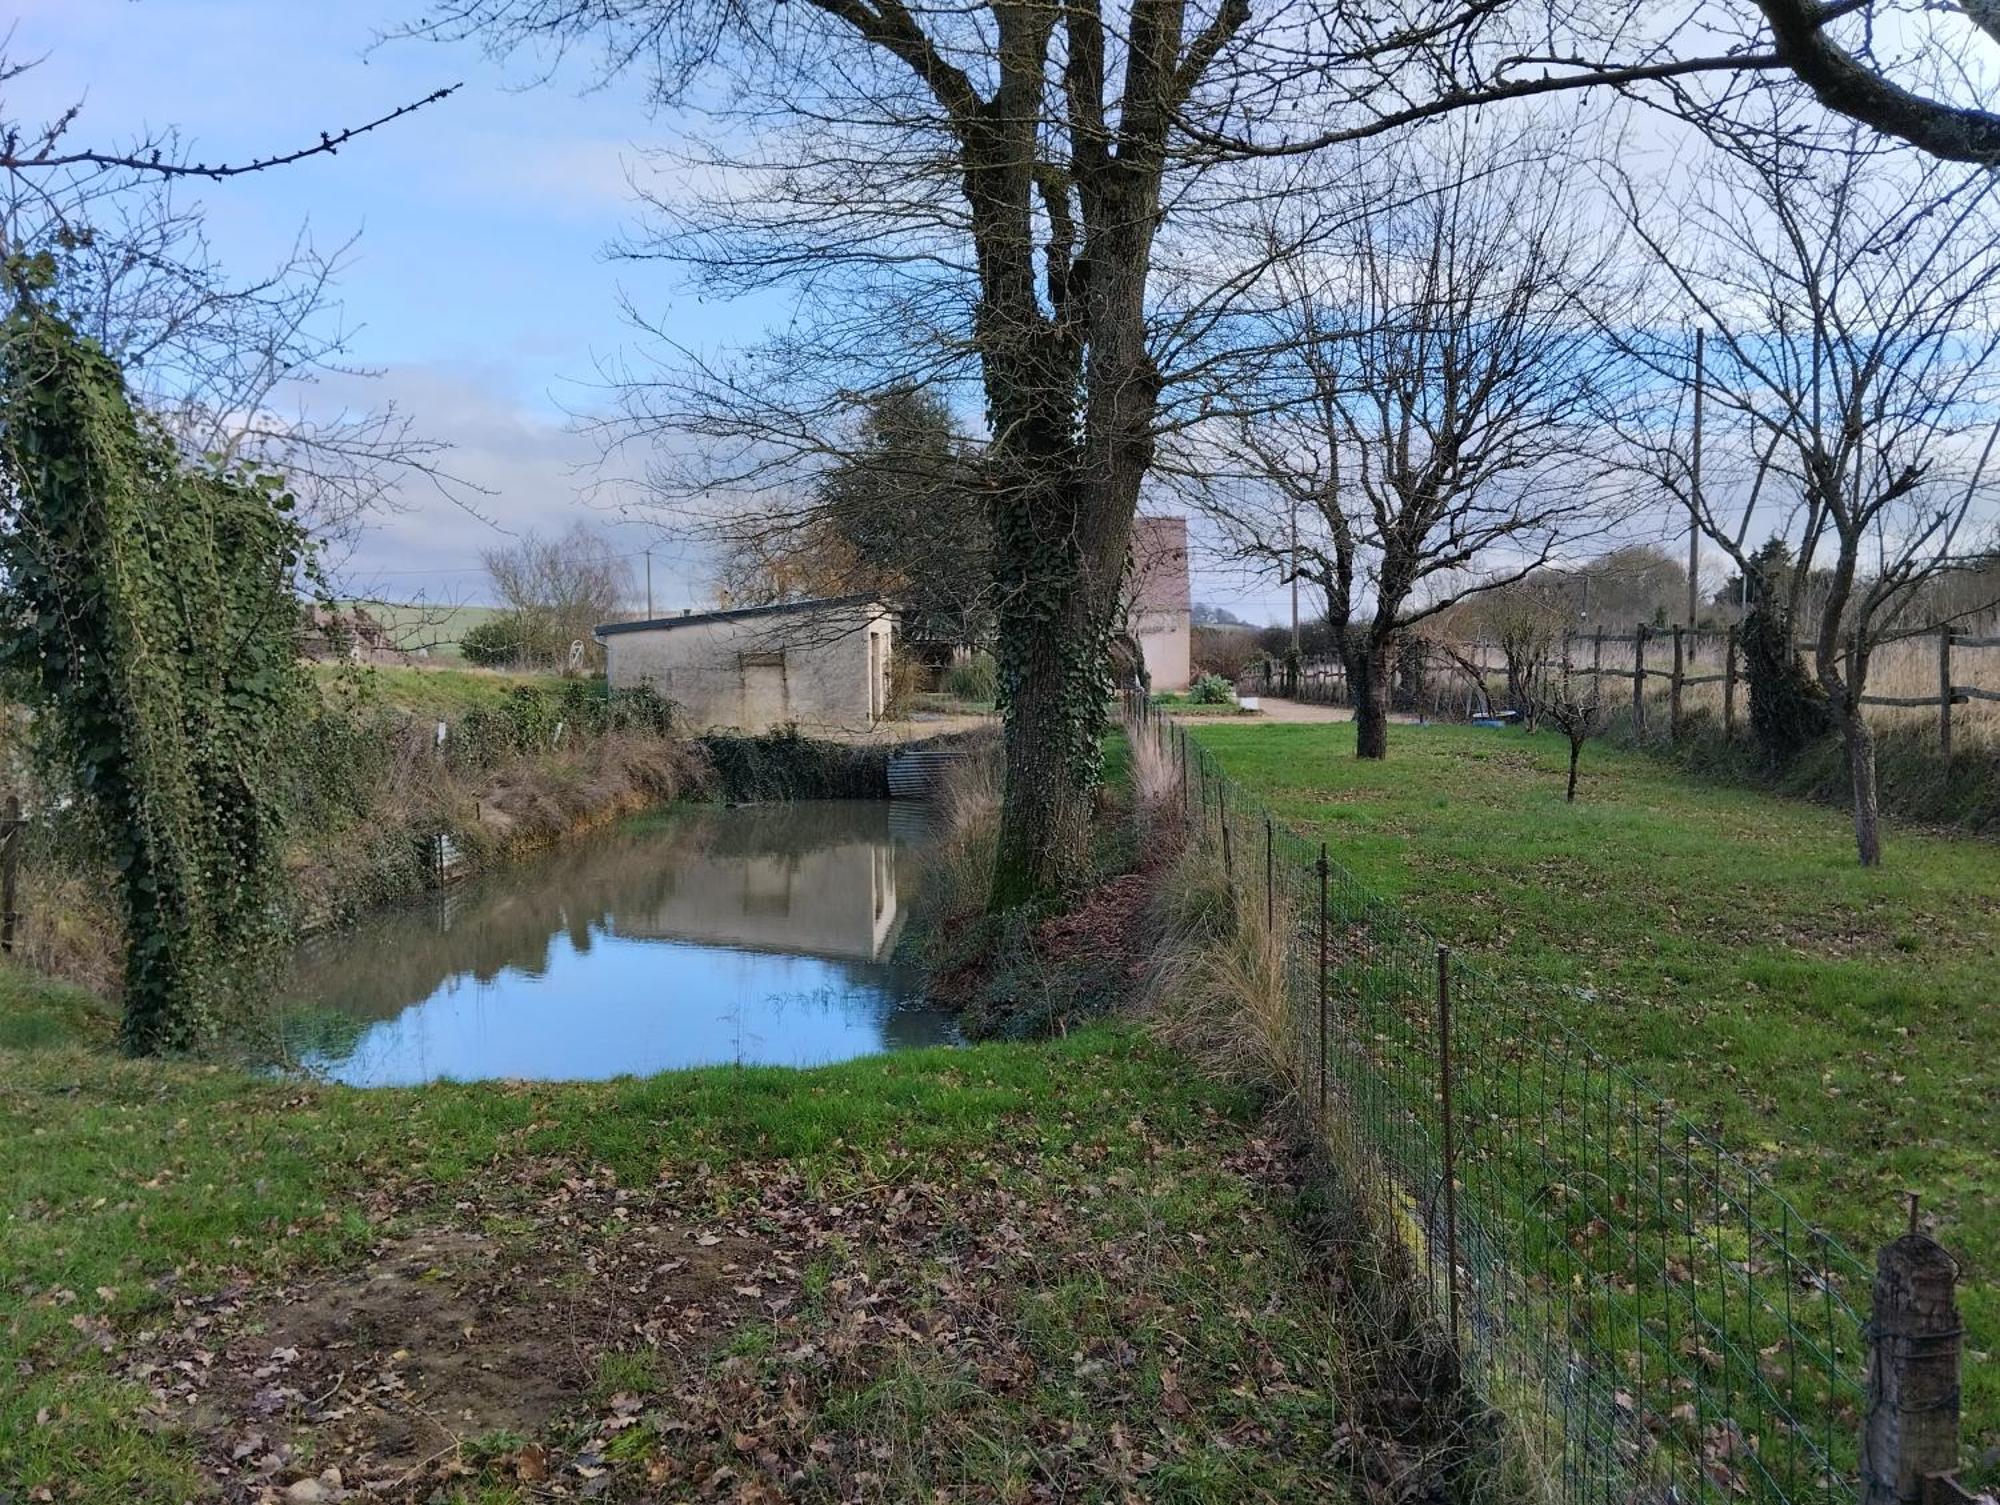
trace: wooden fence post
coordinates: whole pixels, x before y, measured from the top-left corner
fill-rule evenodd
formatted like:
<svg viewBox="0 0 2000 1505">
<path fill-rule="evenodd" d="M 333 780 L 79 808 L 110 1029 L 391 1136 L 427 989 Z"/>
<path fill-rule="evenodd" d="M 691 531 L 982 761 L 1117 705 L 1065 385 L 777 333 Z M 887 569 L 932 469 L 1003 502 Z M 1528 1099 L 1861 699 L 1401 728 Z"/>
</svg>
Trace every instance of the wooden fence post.
<svg viewBox="0 0 2000 1505">
<path fill-rule="evenodd" d="M 18 917 L 16 906 L 20 846 L 25 823 L 22 818 L 19 796 L 11 793 L 5 801 L 3 848 L 0 857 L 0 953 L 10 954 L 14 951 Z"/>
<path fill-rule="evenodd" d="M 1593 695 L 1597 701 L 1602 702 L 1602 682 L 1603 631 L 1601 626 L 1594 630 L 1592 665 L 1591 671 Z"/>
<path fill-rule="evenodd" d="M 1670 741 L 1677 745 L 1681 737 L 1683 681 L 1684 677 L 1684 642 L 1683 627 L 1677 623 L 1673 629 L 1673 665 L 1670 683 Z"/>
<path fill-rule="evenodd" d="M 1918 1505 L 1943 1495 L 1930 1481 L 1952 1473 L 1958 1462 L 1960 1406 L 1959 1369 L 1962 1329 L 1954 1298 L 1956 1262 L 1939 1244 L 1914 1229 L 1879 1250 L 1871 1316 L 1865 1330 L 1868 1346 L 1866 1400 L 1861 1436 L 1861 1505 Z"/>
<path fill-rule="evenodd" d="M 1734 624 L 1727 629 L 1725 655 L 1724 684 L 1724 718 L 1725 740 L 1733 739 L 1737 674 L 1738 630 Z"/>
<path fill-rule="evenodd" d="M 1939 729 L 1941 758 L 1948 766 L 1952 750 L 1952 720 L 1953 690 L 1951 668 L 1952 635 L 1948 626 L 1941 626 L 1939 632 L 1938 672 L 1939 676 Z"/>
<path fill-rule="evenodd" d="M 1644 689 L 1645 671 L 1645 647 L 1648 628 L 1643 623 L 1634 629 L 1634 664 L 1632 709 L 1635 737 L 1643 734 L 1645 727 Z"/>
</svg>

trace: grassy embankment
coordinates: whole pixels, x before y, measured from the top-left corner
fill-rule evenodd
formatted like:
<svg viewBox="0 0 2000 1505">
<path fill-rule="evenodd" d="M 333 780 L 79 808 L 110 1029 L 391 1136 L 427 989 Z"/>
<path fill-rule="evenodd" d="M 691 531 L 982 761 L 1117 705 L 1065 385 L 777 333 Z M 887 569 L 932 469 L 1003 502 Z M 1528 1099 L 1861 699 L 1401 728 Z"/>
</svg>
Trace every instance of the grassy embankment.
<svg viewBox="0 0 2000 1505">
<path fill-rule="evenodd" d="M 1867 1258 L 1902 1226 L 1902 1191 L 1919 1190 L 1938 1237 L 1964 1260 L 1961 1299 L 1972 1338 L 1965 1393 L 1973 1457 L 2000 1441 L 2000 1194 L 1994 1170 L 2000 1163 L 2000 1018 L 1992 994 L 2000 938 L 2000 852 L 1991 843 L 1890 831 L 1884 869 L 1868 873 L 1854 863 L 1850 828 L 1839 811 L 1701 780 L 1644 755 L 1594 745 L 1586 750 L 1577 805 L 1562 802 L 1566 750 L 1557 737 L 1438 727 L 1393 729 L 1387 763 L 1356 761 L 1351 724 L 1201 728 L 1196 734 L 1231 773 L 1378 891 L 1395 897 L 1491 976 L 1517 987 L 1759 1164 L 1802 1210 Z"/>
<path fill-rule="evenodd" d="M 606 1498 L 1017 1500 L 1053 1493 L 1069 1499 L 1284 1500 L 1335 1493 L 1351 1438 L 1332 1399 L 1336 1353 L 1324 1291 L 1297 1239 L 1284 1157 L 1245 1096 L 1203 1083 L 1131 1029 L 1102 1025 L 1054 1043 L 915 1052 L 813 1071 L 718 1069 L 599 1084 L 362 1091 L 257 1079 L 199 1066 L 129 1062 L 57 1040 L 53 1025 L 6 1026 L 48 1049 L 0 1049 L 0 1264 L 7 1276 L 0 1334 L 0 1481 L 30 1499 L 175 1502 L 215 1488 L 228 1498 L 327 1498 L 372 1481 L 390 1497 L 516 1502 L 608 1479 Z M 0 990 L 0 1018 L 33 1016 L 12 984 Z"/>
</svg>

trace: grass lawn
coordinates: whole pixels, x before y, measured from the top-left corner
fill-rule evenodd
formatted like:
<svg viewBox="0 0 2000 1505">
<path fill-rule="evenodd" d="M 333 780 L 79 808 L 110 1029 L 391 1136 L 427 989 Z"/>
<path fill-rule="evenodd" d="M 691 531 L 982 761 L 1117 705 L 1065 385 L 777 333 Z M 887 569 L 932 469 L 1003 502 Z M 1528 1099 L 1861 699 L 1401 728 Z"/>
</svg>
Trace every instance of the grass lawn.
<svg viewBox="0 0 2000 1505">
<path fill-rule="evenodd" d="M 326 688 L 356 686 L 364 698 L 417 718 L 455 718 L 472 709 L 499 705 L 513 689 L 524 686 L 554 688 L 565 682 L 561 675 L 468 668 L 407 667 L 388 665 L 355 666 L 335 663 L 316 663 L 310 666 L 313 676 Z"/>
<path fill-rule="evenodd" d="M 452 1086 L 367 1092 L 248 1077 L 218 1068 L 123 1061 L 31 1029 L 46 1048 L 0 1050 L 0 1491 L 58 1501 L 327 1498 L 371 1482 L 394 1497 L 504 1502 L 580 1492 L 615 1500 L 1289 1500 L 1338 1496 L 1353 1435 L 1331 1397 L 1336 1349 L 1328 1298 L 1299 1236 L 1284 1155 L 1246 1098 L 1208 1085 L 1128 1027 L 1095 1027 L 1054 1043 L 911 1052 L 807 1072 L 719 1068 L 602 1084 Z M 28 1013 L 27 988 L 9 986 L 0 1007 Z"/>
<path fill-rule="evenodd" d="M 466 633 L 488 619 L 503 614 L 506 608 L 486 605 L 452 605 L 390 602 L 374 599 L 340 601 L 342 608 L 361 607 L 385 626 L 396 645 L 408 651 L 425 650 L 436 660 L 452 663 L 460 662 L 460 643 Z"/>
<path fill-rule="evenodd" d="M 1921 1191 L 1929 1225 L 1965 1266 L 1959 1291 L 1970 1334 L 1964 1394 L 1973 1457 L 2000 1443 L 2000 1011 L 2000 846 L 1889 829 L 1883 869 L 1861 870 L 1841 811 L 1698 780 L 1644 756 L 1596 745 L 1586 748 L 1577 804 L 1562 802 L 1566 746 L 1555 736 L 1437 727 L 1392 727 L 1386 763 L 1356 761 L 1351 724 L 1204 726 L 1195 734 L 1230 773 L 1379 892 L 1399 897 L 1432 929 L 1496 978 L 1521 989 L 1763 1168 L 1803 1211 L 1872 1263 L 1873 1249 L 1902 1230 L 1904 1190 Z"/>
</svg>

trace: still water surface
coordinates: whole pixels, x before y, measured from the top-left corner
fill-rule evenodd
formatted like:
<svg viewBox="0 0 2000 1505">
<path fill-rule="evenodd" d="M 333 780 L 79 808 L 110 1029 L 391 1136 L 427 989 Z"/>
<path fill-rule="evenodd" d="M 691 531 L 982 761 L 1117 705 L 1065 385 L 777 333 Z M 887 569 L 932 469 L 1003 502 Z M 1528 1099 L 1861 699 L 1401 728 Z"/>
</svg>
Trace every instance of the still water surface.
<svg viewBox="0 0 2000 1505">
<path fill-rule="evenodd" d="M 591 1079 L 726 1062 L 805 1066 L 957 1038 L 949 1018 L 922 1005 L 918 975 L 890 959 L 913 892 L 926 810 L 881 801 L 826 801 L 734 809 L 675 809 L 394 909 L 301 948 L 285 990 L 286 1039 L 301 1065 L 332 1080 L 365 1086 L 502 1078 Z"/>
</svg>

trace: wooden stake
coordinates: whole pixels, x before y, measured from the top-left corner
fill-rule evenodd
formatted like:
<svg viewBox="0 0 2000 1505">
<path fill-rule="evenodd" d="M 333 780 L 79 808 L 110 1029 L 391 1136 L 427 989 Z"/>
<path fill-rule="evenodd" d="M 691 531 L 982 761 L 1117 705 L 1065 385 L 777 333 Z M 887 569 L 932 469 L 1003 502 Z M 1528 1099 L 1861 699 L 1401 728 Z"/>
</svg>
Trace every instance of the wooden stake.
<svg viewBox="0 0 2000 1505">
<path fill-rule="evenodd" d="M 4 855 L 0 855 L 0 953 L 10 954 L 14 951 L 18 917 L 16 909 L 19 860 L 19 855 L 25 823 L 22 818 L 20 801 L 17 795 L 9 794 L 5 803 L 3 847 Z"/>
<path fill-rule="evenodd" d="M 1634 664 L 1632 709 L 1635 736 L 1643 734 L 1645 726 L 1644 695 L 1645 665 L 1645 647 L 1648 630 L 1647 626 L 1641 625 L 1636 628 L 1634 635 Z"/>
<path fill-rule="evenodd" d="M 1734 624 L 1728 628 L 1726 639 L 1724 683 L 1724 713 L 1725 739 L 1733 739 L 1734 729 L 1736 689 L 1738 665 L 1738 629 Z"/>
<path fill-rule="evenodd" d="M 1941 627 L 1939 633 L 1938 671 L 1939 675 L 1939 729 L 1941 758 L 1948 767 L 1952 751 L 1952 717 L 1953 695 L 1951 664 L 1952 636 L 1948 627 Z"/>
<path fill-rule="evenodd" d="M 1673 629 L 1673 665 L 1670 683 L 1670 740 L 1677 745 L 1681 735 L 1682 711 L 1682 696 L 1684 672 L 1684 628 L 1677 624 Z"/>
</svg>

